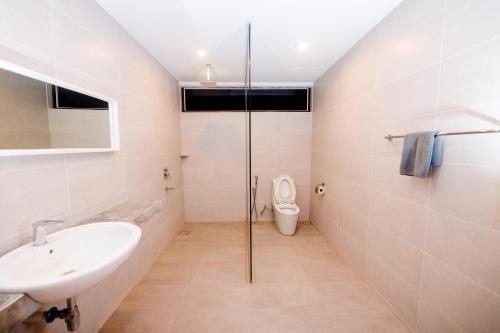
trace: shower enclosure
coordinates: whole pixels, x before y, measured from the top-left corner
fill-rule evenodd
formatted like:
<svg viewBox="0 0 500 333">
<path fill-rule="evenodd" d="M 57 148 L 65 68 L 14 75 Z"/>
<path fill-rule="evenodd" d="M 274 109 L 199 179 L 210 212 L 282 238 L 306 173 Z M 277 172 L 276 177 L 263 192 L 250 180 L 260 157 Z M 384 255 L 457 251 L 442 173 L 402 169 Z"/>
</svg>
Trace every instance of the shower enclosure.
<svg viewBox="0 0 500 333">
<path fill-rule="evenodd" d="M 197 65 L 193 68 L 187 68 L 184 76 L 180 78 L 182 111 L 181 111 L 183 171 L 184 175 L 186 222 L 204 222 L 215 223 L 213 230 L 217 230 L 216 223 L 223 229 L 234 231 L 241 226 L 241 240 L 229 240 L 218 245 L 222 250 L 224 246 L 233 246 L 237 243 L 245 247 L 247 279 L 250 283 L 253 279 L 252 260 L 252 227 L 250 223 L 253 215 L 252 210 L 251 151 L 251 63 L 250 24 L 246 24 L 234 32 L 224 36 L 213 36 L 213 44 L 207 46 L 211 51 L 200 49 L 197 55 Z M 210 224 L 206 224 L 205 228 L 210 228 Z"/>
<path fill-rule="evenodd" d="M 309 110 L 309 89 L 295 84 L 274 84 L 270 80 L 282 78 L 269 75 L 269 68 L 263 68 L 268 61 L 261 52 L 257 68 L 252 68 L 252 39 L 252 25 L 246 24 L 209 52 L 202 52 L 198 63 L 181 82 L 183 111 L 181 115 L 183 152 L 184 196 L 187 222 L 204 222 L 219 223 L 219 228 L 235 230 L 241 226 L 241 239 L 226 240 L 217 246 L 223 247 L 240 242 L 245 251 L 247 279 L 250 283 L 255 281 L 256 263 L 260 277 L 265 270 L 269 273 L 267 280 L 277 280 L 272 277 L 275 267 L 269 267 L 267 257 L 276 255 L 272 247 L 284 242 L 290 243 L 292 239 L 284 239 L 273 223 L 272 184 L 274 178 L 284 175 L 295 181 L 298 205 L 302 214 L 297 216 L 307 221 L 309 197 L 310 165 L 311 114 Z M 260 50 L 271 48 L 262 37 L 258 45 Z M 272 61 L 277 67 L 282 66 L 280 55 L 274 55 Z M 298 56 L 296 67 L 300 73 L 300 62 L 305 60 Z M 292 71 L 285 79 L 293 79 L 296 73 Z M 258 263 L 254 254 L 258 254 Z M 270 82 L 263 84 L 259 81 Z"/>
</svg>

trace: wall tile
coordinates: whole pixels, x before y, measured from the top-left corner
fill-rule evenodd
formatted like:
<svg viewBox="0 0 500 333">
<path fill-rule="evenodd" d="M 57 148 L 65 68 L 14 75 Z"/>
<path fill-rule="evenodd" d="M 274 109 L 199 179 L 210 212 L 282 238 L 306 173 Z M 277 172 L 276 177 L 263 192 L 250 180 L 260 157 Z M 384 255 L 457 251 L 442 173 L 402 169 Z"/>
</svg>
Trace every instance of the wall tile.
<svg viewBox="0 0 500 333">
<path fill-rule="evenodd" d="M 439 66 L 434 66 L 430 68 L 378 89 L 376 93 L 376 97 L 377 111 L 374 116 L 374 120 L 388 120 L 407 117 L 411 117 L 426 114 L 431 114 L 436 111 L 437 103 Z"/>
<path fill-rule="evenodd" d="M 399 6 L 398 6 L 384 19 L 380 25 L 384 26 L 385 30 L 397 32 L 406 30 L 414 26 L 420 22 L 428 18 L 444 8 L 446 0 L 432 0 L 410 1 L 403 1 Z"/>
<path fill-rule="evenodd" d="M 497 259 L 500 255 L 500 232 L 496 231 L 469 223 L 449 215 L 432 210 L 429 221 L 426 248 L 428 253 L 458 270 L 487 288 L 499 294 L 500 294 L 500 267 L 494 264 Z"/>
<path fill-rule="evenodd" d="M 369 196 L 366 187 L 360 185 L 350 181 L 342 179 L 338 181 L 338 194 L 337 200 L 342 204 L 347 206 L 356 211 L 360 214 L 364 216 L 368 216 L 369 202 Z M 331 192 L 330 187 L 328 187 L 327 191 Z M 330 182 L 326 183 L 329 184 Z"/>
<path fill-rule="evenodd" d="M 24 47 L 33 50 L 40 56 L 47 58 L 54 58 L 54 44 L 47 41 L 51 34 L 50 8 L 48 0 L 36 1 L 38 0 L 22 0 L 20 1 L 8 1 L 2 4 L 2 12 L 0 22 L 0 35 L 9 41 L 1 43 L 12 49 L 23 52 Z M 23 15 L 18 15 L 18 13 L 23 13 Z"/>
<path fill-rule="evenodd" d="M 453 136 L 443 137 L 443 158 L 444 162 L 485 165 L 500 166 L 500 157 L 496 153 L 500 146 L 500 136 L 497 134 L 484 134 L 482 135 L 475 135 Z M 497 127 L 500 123 L 498 115 L 498 110 L 500 107 L 500 102 L 493 102 L 469 108 L 459 108 L 437 114 L 436 121 L 436 128 L 442 131 L 450 132 L 457 131 L 467 131 L 479 129 L 488 129 Z"/>
<path fill-rule="evenodd" d="M 373 31 L 368 34 L 354 47 L 349 51 L 343 70 L 343 98 L 350 98 L 367 92 L 373 89 L 375 84 L 377 59 L 371 55 L 376 54 L 377 46 L 377 31 Z"/>
<path fill-rule="evenodd" d="M 395 196 L 388 195 L 374 190 L 370 191 L 370 223 L 381 226 L 390 230 L 414 245 L 422 249 L 424 248 L 425 230 L 427 220 L 428 208 L 425 206 L 401 199 Z"/>
<path fill-rule="evenodd" d="M 474 110 L 474 106 L 498 101 L 498 91 L 500 84 L 500 39 L 496 39 L 490 42 L 463 53 L 446 61 L 442 64 L 442 68 L 439 103 L 440 110 L 459 109 L 470 109 Z"/>
<path fill-rule="evenodd" d="M 68 166 L 68 175 L 69 187 L 71 195 L 71 207 L 75 210 L 81 209 L 87 206 L 92 205 L 125 191 L 126 186 L 125 179 L 125 170 L 123 162 L 119 160 L 113 161 L 83 164 L 77 164 Z"/>
<path fill-rule="evenodd" d="M 494 0 L 488 0 L 479 2 L 470 0 L 456 0 L 448 2 L 445 26 L 444 51 L 445 58 L 456 54 L 464 50 L 468 49 L 499 35 L 500 27 L 500 23 L 497 18 L 497 14 L 500 10 L 500 4 Z"/>
<path fill-rule="evenodd" d="M 396 135 L 400 135 L 413 132 L 434 130 L 435 126 L 435 116 L 431 115 L 421 116 L 387 121 L 375 122 L 373 123 L 371 131 L 371 154 L 376 156 L 395 157 L 399 158 L 401 157 L 404 140 L 396 139 L 390 141 L 384 138 L 389 134 Z"/>
<path fill-rule="evenodd" d="M 363 242 L 365 241 L 367 225 L 368 225 L 368 219 L 364 216 L 360 214 L 346 206 L 341 206 L 339 210 L 340 210 L 339 215 L 339 220 L 338 224 L 344 229 L 349 232 L 352 236 Z"/>
<path fill-rule="evenodd" d="M 245 180 L 246 167 L 245 120 L 244 113 L 185 113 L 181 114 L 183 148 L 190 156 L 183 161 L 185 188 L 186 216 L 188 221 L 218 222 L 222 221 L 235 222 L 244 220 L 246 205 Z M 271 193 L 272 179 L 282 174 L 288 174 L 294 179 L 297 191 L 297 203 L 301 209 L 300 220 L 309 220 L 309 200 L 311 157 L 311 141 L 312 113 L 300 113 L 267 112 L 252 114 L 252 184 L 254 176 L 258 176 L 257 210 L 260 211 L 264 206 L 271 207 L 272 197 Z M 262 218 L 269 220 L 275 219 L 271 213 Z M 213 191 L 207 190 L 207 186 L 217 190 Z"/>
<path fill-rule="evenodd" d="M 421 298 L 419 305 L 418 323 L 417 328 L 417 332 L 422 333 L 439 333 L 443 332 L 452 333 L 464 333 L 465 331 L 452 321 L 441 313 L 440 310 L 433 305 L 425 299 Z"/>
<path fill-rule="evenodd" d="M 337 227 L 335 235 L 335 241 L 336 247 L 338 251 L 342 257 L 353 269 L 357 273 L 362 276 L 364 275 L 364 267 L 365 255 L 366 251 L 363 242 L 359 240 L 354 237 L 342 227 Z"/>
<path fill-rule="evenodd" d="M 0 235 L 0 252 L 4 252 L 29 241 L 32 221 L 57 215 L 67 219 L 66 226 L 72 226 L 84 219 L 129 200 L 164 199 L 163 211 L 143 225 L 143 243 L 121 269 L 89 290 L 79 295 L 83 313 L 81 331 L 96 332 L 120 302 L 123 296 L 142 276 L 154 259 L 157 249 L 164 246 L 175 234 L 184 221 L 182 173 L 180 167 L 180 115 L 178 111 L 177 82 L 95 2 L 78 0 L 64 1 L 39 1 L 21 0 L 3 2 L 0 17 L 0 58 L 118 101 L 122 151 L 113 153 L 6 157 L 0 158 L 0 183 L 0 204 L 4 217 Z M 167 195 L 162 191 L 165 184 L 160 169 L 166 166 L 171 168 L 177 193 Z M 38 119 L 24 116 L 22 122 L 30 126 L 24 130 L 28 135 L 40 126 Z M 65 325 L 47 327 L 48 332 L 64 331 Z M 58 228 L 48 228 L 49 233 Z M 100 304 L 96 308 L 89 304 Z"/>
<path fill-rule="evenodd" d="M 398 175 L 403 140 L 386 140 L 383 136 L 430 130 L 449 131 L 498 128 L 499 52 L 498 5 L 496 1 L 442 0 L 405 0 L 397 7 L 348 53 L 315 82 L 315 110 L 313 114 L 311 183 L 327 182 L 327 195 L 321 198 L 311 194 L 311 218 L 325 237 L 329 240 L 356 271 L 364 273 L 366 278 L 415 332 L 486 332 L 499 330 L 493 312 L 498 312 L 498 273 L 493 261 L 497 257 L 498 209 L 498 175 L 500 138 L 497 134 L 443 137 L 443 165 L 432 168 L 429 178 L 423 179 Z M 424 255 L 430 258 L 425 261 L 423 278 L 421 269 Z M 374 87 L 372 67 L 376 67 Z M 366 258 L 365 263 L 359 264 L 359 258 Z M 470 299 L 472 312 L 466 305 Z"/>
<path fill-rule="evenodd" d="M 389 230 L 375 225 L 370 225 L 367 234 L 367 244 L 368 250 L 372 252 L 377 258 L 383 262 L 408 283 L 416 289 L 419 285 L 423 254 L 421 250 L 415 247 L 406 241 L 399 238 Z"/>
<path fill-rule="evenodd" d="M 486 166 L 460 165 L 445 164 L 436 168 L 432 184 L 431 207 L 436 209 L 459 217 L 466 220 L 483 225 L 496 230 L 500 229 L 500 218 L 498 208 L 497 209 L 500 196 L 500 189 L 498 185 L 500 181 L 500 169 Z"/>
<path fill-rule="evenodd" d="M 442 263 L 427 255 L 424 260 L 423 280 L 422 285 L 422 295 L 445 315 L 469 332 L 497 332 L 500 328 L 500 318 L 498 314 L 500 310 L 500 297 L 481 287 L 469 279 Z"/>
<path fill-rule="evenodd" d="M 385 300 L 389 302 L 398 315 L 403 318 L 410 327 L 414 329 L 416 327 L 417 317 L 418 294 L 417 290 L 404 281 L 374 256 L 369 252 L 367 252 L 365 267 L 365 276 L 371 285 L 375 287 Z"/>
<path fill-rule="evenodd" d="M 429 196 L 429 180 L 415 177 L 404 176 L 399 174 L 400 159 L 378 158 L 373 159 L 372 180 L 372 187 L 378 190 L 395 196 L 399 196 L 407 200 L 422 204 L 426 204 Z"/>
<path fill-rule="evenodd" d="M 0 205 L 2 213 L 1 221 L 2 225 L 0 239 L 29 230 L 33 222 L 55 215 L 64 216 L 70 212 L 70 207 L 68 185 L 66 176 L 66 172 L 63 166 L 28 169 L 23 169 L 4 172 L 0 172 L 0 182 L 2 185 L 0 188 Z"/>
<path fill-rule="evenodd" d="M 52 11 L 51 16 L 53 27 L 56 59 L 72 69 L 86 74 L 103 81 L 112 84 L 118 80 L 118 69 L 117 64 L 113 56 L 113 50 L 104 42 L 93 36 L 79 26 L 71 22 L 69 18 L 57 11 Z"/>
<path fill-rule="evenodd" d="M 339 176 L 357 184 L 364 186 L 368 186 L 370 175 L 371 157 L 366 155 L 342 154 L 338 158 L 337 163 L 338 172 Z"/>
<path fill-rule="evenodd" d="M 354 97 L 343 100 L 342 107 L 342 124 L 346 125 L 355 126 L 360 126 L 358 125 L 369 123 L 371 119 L 373 113 L 376 106 L 375 101 L 375 97 L 374 92 L 370 91 L 366 93 L 355 97 Z M 325 122 L 325 126 L 329 125 Z M 340 124 L 336 124 L 337 126 Z"/>
<path fill-rule="evenodd" d="M 443 12 L 439 12 L 431 17 L 420 22 L 414 26 L 408 27 L 408 22 L 400 22 L 396 25 L 382 22 L 379 27 L 379 37 L 380 43 L 379 47 L 378 86 L 382 86 L 398 80 L 439 63 L 440 59 L 440 49 L 442 32 Z"/>
</svg>

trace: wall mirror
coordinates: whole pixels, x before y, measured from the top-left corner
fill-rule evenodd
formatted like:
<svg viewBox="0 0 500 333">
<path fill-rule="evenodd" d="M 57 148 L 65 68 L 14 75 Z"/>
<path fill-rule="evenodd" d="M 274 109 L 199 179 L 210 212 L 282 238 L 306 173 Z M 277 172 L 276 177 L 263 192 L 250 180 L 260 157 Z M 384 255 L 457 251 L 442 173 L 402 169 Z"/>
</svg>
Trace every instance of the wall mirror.
<svg viewBox="0 0 500 333">
<path fill-rule="evenodd" d="M 99 152 L 114 151 L 119 150 L 117 103 L 111 99 L 86 91 L 34 72 L 24 69 L 12 64 L 0 62 L 0 156 L 28 155 L 66 153 Z"/>
</svg>

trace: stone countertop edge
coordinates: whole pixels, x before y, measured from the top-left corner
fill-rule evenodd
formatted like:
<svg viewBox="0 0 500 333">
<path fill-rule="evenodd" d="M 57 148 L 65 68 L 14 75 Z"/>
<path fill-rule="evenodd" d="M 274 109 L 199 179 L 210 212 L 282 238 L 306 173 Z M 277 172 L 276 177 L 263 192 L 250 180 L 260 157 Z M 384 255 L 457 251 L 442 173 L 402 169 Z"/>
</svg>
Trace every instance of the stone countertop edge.
<svg viewBox="0 0 500 333">
<path fill-rule="evenodd" d="M 80 224 L 84 224 L 100 222 L 114 222 L 112 221 L 128 222 L 138 224 L 145 222 L 162 209 L 163 201 L 161 200 L 147 200 L 149 201 L 137 202 L 132 202 L 128 201 L 93 216 L 79 223 Z"/>
<path fill-rule="evenodd" d="M 41 304 L 36 302 L 28 296 L 24 294 L 0 294 L 0 333 L 5 333 L 9 332 L 14 325 L 23 321 L 41 308 Z"/>
</svg>

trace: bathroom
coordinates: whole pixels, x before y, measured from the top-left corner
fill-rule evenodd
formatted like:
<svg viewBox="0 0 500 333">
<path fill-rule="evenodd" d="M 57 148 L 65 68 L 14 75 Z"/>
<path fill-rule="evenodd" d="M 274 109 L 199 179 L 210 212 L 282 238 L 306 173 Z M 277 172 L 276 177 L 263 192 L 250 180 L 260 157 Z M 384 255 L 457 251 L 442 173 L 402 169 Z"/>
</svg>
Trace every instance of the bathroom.
<svg viewBox="0 0 500 333">
<path fill-rule="evenodd" d="M 6 0 L 0 2 L 0 311 L 0 332 L 340 332 L 414 332 L 419 333 L 500 332 L 500 0 L 479 0 L 223 1 L 179 0 L 162 1 L 114 0 Z"/>
</svg>

